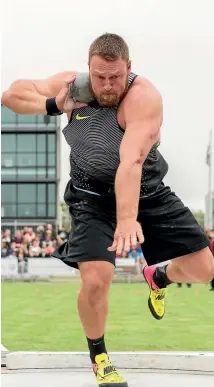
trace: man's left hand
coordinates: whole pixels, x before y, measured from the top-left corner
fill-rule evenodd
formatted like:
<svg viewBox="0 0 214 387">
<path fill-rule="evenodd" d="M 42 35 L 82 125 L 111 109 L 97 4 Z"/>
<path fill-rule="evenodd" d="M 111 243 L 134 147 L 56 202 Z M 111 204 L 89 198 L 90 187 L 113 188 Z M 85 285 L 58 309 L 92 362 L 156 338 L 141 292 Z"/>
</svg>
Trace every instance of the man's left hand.
<svg viewBox="0 0 214 387">
<path fill-rule="evenodd" d="M 116 251 L 116 256 L 121 256 L 123 252 L 129 253 L 130 249 L 134 249 L 137 247 L 138 243 L 142 243 L 144 242 L 144 238 L 141 225 L 134 219 L 124 219 L 126 220 L 121 220 L 118 222 L 114 236 L 114 240 L 112 246 L 108 248 L 108 251 Z"/>
</svg>

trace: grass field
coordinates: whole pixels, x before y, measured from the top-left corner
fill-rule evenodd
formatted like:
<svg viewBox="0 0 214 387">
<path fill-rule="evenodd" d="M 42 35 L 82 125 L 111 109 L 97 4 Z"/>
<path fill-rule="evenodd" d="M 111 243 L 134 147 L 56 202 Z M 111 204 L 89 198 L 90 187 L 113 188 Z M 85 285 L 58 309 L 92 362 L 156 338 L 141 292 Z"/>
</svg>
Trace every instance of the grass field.
<svg viewBox="0 0 214 387">
<path fill-rule="evenodd" d="M 194 285 L 190 290 L 185 286 L 179 290 L 175 285 L 169 286 L 167 301 L 167 311 L 165 317 L 162 321 L 156 321 L 151 315 L 147 307 L 148 290 L 146 284 L 113 284 L 110 293 L 110 312 L 107 327 L 106 340 L 108 351 L 175 350 L 214 350 L 214 292 L 209 292 L 209 286 L 201 285 Z M 2 344 L 11 350 L 50 351 L 87 351 L 85 338 L 78 317 L 76 305 L 77 295 L 80 285 L 75 284 L 2 283 Z"/>
</svg>

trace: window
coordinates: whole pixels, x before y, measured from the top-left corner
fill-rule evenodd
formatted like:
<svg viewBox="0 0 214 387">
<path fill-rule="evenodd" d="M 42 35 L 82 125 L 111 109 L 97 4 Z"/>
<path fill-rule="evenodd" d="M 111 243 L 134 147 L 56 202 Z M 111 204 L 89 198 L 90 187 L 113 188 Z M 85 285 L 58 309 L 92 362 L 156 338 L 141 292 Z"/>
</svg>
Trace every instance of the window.
<svg viewBox="0 0 214 387">
<path fill-rule="evenodd" d="M 2 209 L 2 217 L 24 218 L 49 217 L 56 217 L 56 183 L 20 183 L 16 184 L 6 183 L 2 183 L 1 187 L 2 203 L 1 205 Z"/>
<path fill-rule="evenodd" d="M 48 195 L 49 203 L 53 203 L 55 202 L 56 194 L 56 185 L 54 184 L 48 184 Z"/>
<path fill-rule="evenodd" d="M 15 167 L 16 165 L 16 155 L 12 153 L 2 153 L 1 156 L 1 166 L 6 168 L 6 167 L 10 168 L 8 167 Z"/>
<path fill-rule="evenodd" d="M 31 203 L 37 202 L 36 201 L 36 184 L 17 184 L 18 191 L 18 195 L 17 200 L 18 204 Z"/>
<path fill-rule="evenodd" d="M 18 124 L 32 124 L 36 125 L 37 121 L 37 116 L 33 115 L 17 115 L 18 120 Z"/>
<path fill-rule="evenodd" d="M 6 108 L 2 106 L 1 111 L 1 120 L 2 124 L 15 124 L 16 122 L 16 113 L 15 113 L 9 109 Z"/>
<path fill-rule="evenodd" d="M 23 167 L 27 166 L 27 167 L 31 166 L 35 166 L 36 164 L 36 154 L 34 153 L 18 153 L 17 156 L 17 166 L 19 167 Z"/>
<path fill-rule="evenodd" d="M 37 187 L 37 199 L 38 203 L 45 203 L 46 201 L 46 184 L 38 184 Z M 52 186 L 52 184 L 48 184 L 48 186 Z M 55 196 L 53 201 L 55 202 Z M 55 184 L 53 184 L 54 186 L 55 188 Z M 49 201 L 49 196 L 48 199 Z"/>
<path fill-rule="evenodd" d="M 2 134 L 1 137 L 1 148 L 2 152 L 15 152 L 16 150 L 16 134 Z"/>
<path fill-rule="evenodd" d="M 54 153 L 49 153 L 48 156 L 48 166 L 55 166 L 56 164 L 56 154 Z"/>
<path fill-rule="evenodd" d="M 9 178 L 9 179 L 13 177 L 14 179 L 16 176 L 16 168 L 12 168 L 6 167 L 8 168 L 3 168 L 1 169 L 1 173 L 2 177 Z"/>
<path fill-rule="evenodd" d="M 37 156 L 37 165 L 40 166 L 45 166 L 46 164 L 46 153 L 38 153 Z"/>
<path fill-rule="evenodd" d="M 13 176 L 24 179 L 35 178 L 37 177 L 56 178 L 56 134 L 47 133 L 43 134 L 36 134 L 14 133 L 8 134 L 2 133 L 2 176 L 5 178 Z"/>
<path fill-rule="evenodd" d="M 25 203 L 27 204 L 19 204 L 17 207 L 18 211 L 17 216 L 19 218 L 32 217 L 36 217 L 36 206 L 37 205 L 28 203 L 30 204 Z"/>
<path fill-rule="evenodd" d="M 2 217 L 12 217 L 13 219 L 17 216 L 16 211 L 16 205 L 7 204 L 3 205 L 2 203 L 1 207 L 2 213 Z"/>
<path fill-rule="evenodd" d="M 1 184 L 1 202 L 2 216 L 5 217 L 15 217 L 16 215 L 16 188 L 15 184 Z"/>
<path fill-rule="evenodd" d="M 3 106 L 1 108 L 2 126 L 9 127 L 14 127 L 15 129 L 24 128 L 28 127 L 29 129 L 40 130 L 44 130 L 46 131 L 51 130 L 55 130 L 58 124 L 58 120 L 57 117 L 53 116 L 39 115 L 41 116 L 29 115 L 20 115 L 13 112 L 9 109 Z"/>
<path fill-rule="evenodd" d="M 36 152 L 36 135 L 34 134 L 17 134 L 17 147 L 16 151 L 19 152 Z"/>
<path fill-rule="evenodd" d="M 49 134 L 48 137 L 48 152 L 55 152 L 56 150 L 56 138 L 55 134 Z"/>
<path fill-rule="evenodd" d="M 37 116 L 38 120 L 38 124 L 39 126 L 43 125 L 41 126 L 47 125 L 47 128 L 55 127 L 57 124 L 57 117 L 53 116 L 46 116 L 46 118 L 45 119 L 48 120 L 49 124 L 48 122 L 48 126 L 44 121 L 44 116 L 43 115 L 41 116 Z"/>
<path fill-rule="evenodd" d="M 16 185 L 14 184 L 2 184 L 1 187 L 1 197 L 2 203 L 6 203 L 15 204 L 16 202 Z"/>
<path fill-rule="evenodd" d="M 37 152 L 46 152 L 46 136 L 47 138 L 46 134 L 38 134 L 37 137 Z"/>
</svg>

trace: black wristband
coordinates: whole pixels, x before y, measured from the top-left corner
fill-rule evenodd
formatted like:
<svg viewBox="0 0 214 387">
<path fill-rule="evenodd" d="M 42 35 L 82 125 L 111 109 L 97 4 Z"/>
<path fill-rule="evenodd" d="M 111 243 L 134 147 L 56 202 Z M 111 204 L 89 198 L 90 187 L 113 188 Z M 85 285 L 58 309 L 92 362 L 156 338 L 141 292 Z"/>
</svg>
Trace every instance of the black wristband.
<svg viewBox="0 0 214 387">
<path fill-rule="evenodd" d="M 52 116 L 57 116 L 63 114 L 63 112 L 61 112 L 58 108 L 56 104 L 56 98 L 48 98 L 46 101 L 46 107 L 47 115 Z"/>
</svg>

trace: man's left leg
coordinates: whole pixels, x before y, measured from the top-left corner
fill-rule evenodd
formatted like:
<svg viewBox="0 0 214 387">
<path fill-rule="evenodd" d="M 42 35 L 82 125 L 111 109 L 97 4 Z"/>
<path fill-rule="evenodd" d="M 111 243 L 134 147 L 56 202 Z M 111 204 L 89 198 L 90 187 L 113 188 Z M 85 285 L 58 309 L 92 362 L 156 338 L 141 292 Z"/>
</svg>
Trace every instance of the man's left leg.
<svg viewBox="0 0 214 387">
<path fill-rule="evenodd" d="M 214 275 L 214 260 L 211 252 L 208 247 L 197 252 L 193 253 L 173 259 L 172 261 L 165 265 L 156 267 L 155 266 L 145 267 L 143 272 L 146 280 L 150 287 L 149 307 L 152 314 L 157 320 L 163 318 L 165 311 L 165 301 L 166 287 L 172 283 L 186 284 L 193 283 L 200 283 L 205 284 L 210 282 Z"/>
<path fill-rule="evenodd" d="M 191 283 L 208 283 L 214 276 L 214 260 L 211 252 L 208 247 L 199 251 L 185 256 L 176 258 L 172 260 L 169 264 L 165 266 L 166 277 L 172 282 Z"/>
<path fill-rule="evenodd" d="M 143 246 L 143 253 L 148 264 L 143 271 L 144 276 L 150 288 L 150 293 L 148 302 L 151 313 L 157 319 L 162 319 L 165 312 L 165 301 L 166 287 L 172 283 L 208 283 L 214 277 L 214 260 L 211 252 L 209 248 L 209 240 L 190 211 L 169 188 L 162 185 L 156 194 L 146 200 L 141 200 L 139 208 L 139 221 L 142 223 L 145 239 Z M 163 261 L 162 266 L 156 266 Z"/>
</svg>

